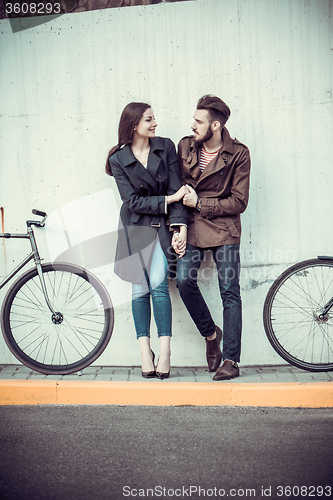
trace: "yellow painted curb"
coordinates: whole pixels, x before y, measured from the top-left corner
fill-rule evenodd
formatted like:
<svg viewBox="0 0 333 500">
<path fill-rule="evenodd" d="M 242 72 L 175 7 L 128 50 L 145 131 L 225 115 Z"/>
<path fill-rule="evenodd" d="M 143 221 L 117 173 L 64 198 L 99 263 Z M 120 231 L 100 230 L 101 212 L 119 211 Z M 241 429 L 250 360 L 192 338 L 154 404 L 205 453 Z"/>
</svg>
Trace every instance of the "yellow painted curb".
<svg viewBox="0 0 333 500">
<path fill-rule="evenodd" d="M 29 405 L 40 404 L 55 404 L 56 400 L 56 385 L 54 381 L 49 381 L 41 380 L 37 381 L 25 380 L 0 380 L 0 405 L 24 405 L 31 404 Z"/>
<path fill-rule="evenodd" d="M 125 381 L 118 382 L 96 381 L 64 381 L 0 380 L 0 405 L 16 405 L 71 404 L 134 405 L 170 406 L 182 405 L 205 406 L 260 406 L 283 407 L 309 407 L 314 408 L 333 407 L 333 384 L 329 382 L 303 383 L 234 383 L 230 382 L 198 383 L 179 383 L 164 381 L 129 382 Z"/>
</svg>

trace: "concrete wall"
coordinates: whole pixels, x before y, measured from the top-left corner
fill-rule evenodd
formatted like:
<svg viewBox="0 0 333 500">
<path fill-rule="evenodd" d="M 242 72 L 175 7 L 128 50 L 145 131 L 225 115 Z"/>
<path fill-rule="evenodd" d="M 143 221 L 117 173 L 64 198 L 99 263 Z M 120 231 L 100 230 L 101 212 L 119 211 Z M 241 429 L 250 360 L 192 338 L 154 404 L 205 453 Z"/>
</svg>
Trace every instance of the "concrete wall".
<svg viewBox="0 0 333 500">
<path fill-rule="evenodd" d="M 152 104 L 157 118 L 159 135 L 171 137 L 175 143 L 190 132 L 190 124 L 197 99 L 207 92 L 223 97 L 233 111 L 227 127 L 232 135 L 249 146 L 252 156 L 252 170 L 250 203 L 242 218 L 242 272 L 243 324 L 242 364 L 283 364 L 267 342 L 262 324 L 262 308 L 265 296 L 274 278 L 292 262 L 322 254 L 332 254 L 333 232 L 329 217 L 332 213 L 332 70 L 333 66 L 332 5 L 331 0 L 198 0 L 86 12 L 65 15 L 31 29 L 13 34 L 8 19 L 0 21 L 1 128 L 0 205 L 3 209 L 1 222 L 5 231 L 22 231 L 32 208 L 44 210 L 50 215 L 46 229 L 37 231 L 40 248 L 46 260 L 56 258 L 70 247 L 107 232 L 115 242 L 120 201 L 113 180 L 104 174 L 106 152 L 116 141 L 119 116 L 124 106 L 132 100 L 147 100 Z M 110 345 L 97 363 L 111 365 L 139 365 L 140 359 L 130 308 L 130 286 L 114 276 L 112 261 L 113 249 L 111 244 L 108 264 L 104 259 L 93 269 L 105 283 L 115 304 L 115 329 Z M 204 343 L 191 321 L 172 282 L 171 286 L 174 332 L 172 348 L 172 365 L 205 365 Z M 221 325 L 222 312 L 213 263 L 208 259 L 202 267 L 200 282 L 216 322 Z M 1 244 L 0 276 L 4 275 L 28 253 L 27 242 L 10 240 Z M 0 364 L 17 362 L 0 338 Z M 157 351 L 156 330 L 152 327 L 152 341 Z"/>
</svg>

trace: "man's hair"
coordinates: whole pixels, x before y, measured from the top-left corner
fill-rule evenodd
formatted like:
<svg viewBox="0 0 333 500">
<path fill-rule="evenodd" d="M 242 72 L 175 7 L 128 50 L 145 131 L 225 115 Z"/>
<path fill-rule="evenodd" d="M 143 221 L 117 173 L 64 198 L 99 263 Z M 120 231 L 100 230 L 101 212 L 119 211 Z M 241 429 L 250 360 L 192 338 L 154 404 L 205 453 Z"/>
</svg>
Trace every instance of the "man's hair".
<svg viewBox="0 0 333 500">
<path fill-rule="evenodd" d="M 203 109 L 209 111 L 210 120 L 210 124 L 218 120 L 221 124 L 222 129 L 229 118 L 231 113 L 230 108 L 226 104 L 226 103 L 216 96 L 208 94 L 200 98 L 197 104 L 197 109 Z"/>
</svg>

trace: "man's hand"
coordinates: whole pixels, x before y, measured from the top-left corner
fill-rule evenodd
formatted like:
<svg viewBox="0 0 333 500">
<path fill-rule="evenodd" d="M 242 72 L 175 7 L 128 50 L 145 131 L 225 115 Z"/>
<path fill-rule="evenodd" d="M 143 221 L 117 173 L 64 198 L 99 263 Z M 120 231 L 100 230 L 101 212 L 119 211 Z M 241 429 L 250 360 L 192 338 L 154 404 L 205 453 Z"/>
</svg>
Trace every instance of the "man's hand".
<svg viewBox="0 0 333 500">
<path fill-rule="evenodd" d="M 197 204 L 198 197 L 195 190 L 190 186 L 188 185 L 186 185 L 187 190 L 188 188 L 189 193 L 184 195 L 183 200 L 183 204 L 189 207 L 194 208 L 196 207 L 196 202 Z"/>
<path fill-rule="evenodd" d="M 187 232 L 187 227 L 185 226 L 180 226 L 180 232 L 174 232 L 173 235 L 171 244 L 175 251 L 178 255 L 180 259 L 183 255 L 184 255 L 186 250 Z"/>
</svg>

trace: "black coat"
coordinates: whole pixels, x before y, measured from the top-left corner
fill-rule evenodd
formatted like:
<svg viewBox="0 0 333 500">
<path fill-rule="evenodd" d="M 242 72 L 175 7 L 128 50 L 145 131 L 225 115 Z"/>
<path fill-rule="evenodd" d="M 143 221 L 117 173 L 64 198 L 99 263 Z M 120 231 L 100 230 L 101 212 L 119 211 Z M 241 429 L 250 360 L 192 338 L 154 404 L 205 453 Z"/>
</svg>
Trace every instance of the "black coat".
<svg viewBox="0 0 333 500">
<path fill-rule="evenodd" d="M 136 158 L 128 144 L 111 156 L 109 161 L 123 204 L 120 211 L 120 215 L 114 272 L 122 279 L 134 283 L 139 283 L 143 281 L 147 270 L 149 276 L 149 264 L 153 242 L 158 234 L 160 243 L 169 264 L 170 277 L 174 277 L 176 270 L 176 255 L 170 245 L 172 236 L 169 225 L 186 224 L 187 220 L 187 210 L 181 201 L 167 205 L 167 213 L 165 213 L 165 196 L 173 194 L 181 187 L 179 163 L 173 142 L 169 138 L 155 137 L 150 140 L 150 150 L 146 169 Z"/>
</svg>

